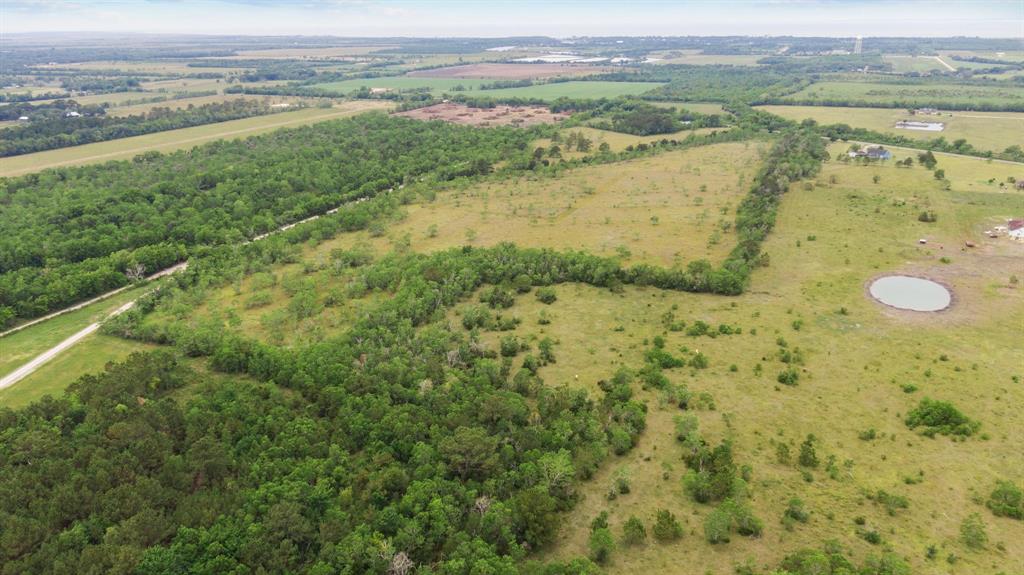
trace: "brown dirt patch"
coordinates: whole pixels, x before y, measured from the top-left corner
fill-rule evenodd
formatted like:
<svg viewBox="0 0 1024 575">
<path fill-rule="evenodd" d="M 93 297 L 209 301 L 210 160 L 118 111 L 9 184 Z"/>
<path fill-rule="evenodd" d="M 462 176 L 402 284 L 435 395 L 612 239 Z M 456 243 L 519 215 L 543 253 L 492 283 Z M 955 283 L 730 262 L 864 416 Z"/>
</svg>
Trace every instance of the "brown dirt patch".
<svg viewBox="0 0 1024 575">
<path fill-rule="evenodd" d="M 579 76 L 607 72 L 610 68 L 597 66 L 549 63 L 543 64 L 518 64 L 482 63 L 454 66 L 409 72 L 407 75 L 413 77 L 456 78 L 513 79 L 523 79 L 546 78 L 565 76 Z"/>
<path fill-rule="evenodd" d="M 491 108 L 479 108 L 453 103 L 443 103 L 398 113 L 395 115 L 421 120 L 440 120 L 460 124 L 479 126 L 492 126 L 507 125 L 528 126 L 540 124 L 556 123 L 569 117 L 568 113 L 555 113 L 542 106 L 512 106 L 502 105 Z"/>
</svg>

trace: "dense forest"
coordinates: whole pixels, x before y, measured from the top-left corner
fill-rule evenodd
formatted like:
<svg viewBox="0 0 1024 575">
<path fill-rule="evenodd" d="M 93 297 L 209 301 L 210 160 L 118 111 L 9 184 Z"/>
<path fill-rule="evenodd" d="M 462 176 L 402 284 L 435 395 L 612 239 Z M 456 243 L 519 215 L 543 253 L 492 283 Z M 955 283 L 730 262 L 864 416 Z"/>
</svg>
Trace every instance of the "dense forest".
<svg viewBox="0 0 1024 575">
<path fill-rule="evenodd" d="M 89 114 L 89 109 L 83 111 L 68 107 L 68 111 L 77 111 L 82 116 L 70 117 L 63 113 L 32 120 L 27 124 L 0 130 L 0 158 L 40 151 L 122 138 L 249 117 L 283 111 L 283 108 L 273 108 L 264 103 L 251 100 L 237 99 L 230 101 L 176 109 L 157 107 L 144 114 L 119 117 Z"/>
<path fill-rule="evenodd" d="M 278 132 L 242 141 L 223 141 L 167 155 L 149 153 L 137 157 L 134 161 L 51 171 L 0 181 L 0 309 L 3 322 L 33 317 L 128 283 L 125 271 L 139 264 L 150 273 L 182 259 L 197 246 L 239 242 L 299 219 L 323 212 L 341 203 L 372 195 L 430 172 L 442 180 L 489 171 L 494 162 L 514 155 L 536 136 L 535 131 L 508 129 L 477 130 L 448 124 L 419 122 L 378 114 Z"/>
</svg>

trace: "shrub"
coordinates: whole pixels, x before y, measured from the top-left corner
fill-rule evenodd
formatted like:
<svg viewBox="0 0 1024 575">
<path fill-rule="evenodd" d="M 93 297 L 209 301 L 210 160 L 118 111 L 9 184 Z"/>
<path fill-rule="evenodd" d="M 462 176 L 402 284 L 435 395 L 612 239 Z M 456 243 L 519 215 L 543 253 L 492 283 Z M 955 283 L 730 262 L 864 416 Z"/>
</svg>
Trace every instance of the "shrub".
<svg viewBox="0 0 1024 575">
<path fill-rule="evenodd" d="M 607 511 L 602 511 L 591 523 L 590 527 L 592 532 L 604 528 L 608 528 L 608 517 L 609 515 Z"/>
<path fill-rule="evenodd" d="M 798 461 L 801 466 L 815 468 L 818 466 L 819 462 L 814 445 L 815 441 L 813 434 L 809 434 L 800 447 L 800 451 Z"/>
<path fill-rule="evenodd" d="M 969 436 L 975 433 L 980 427 L 980 422 L 971 420 L 950 403 L 926 398 L 921 400 L 920 404 L 908 413 L 904 423 L 911 429 L 921 428 L 924 435 L 931 437 L 938 433 L 945 435 Z"/>
<path fill-rule="evenodd" d="M 647 536 L 646 529 L 641 520 L 635 516 L 631 516 L 623 526 L 623 542 L 628 545 L 636 545 L 643 544 L 646 540 Z"/>
<path fill-rule="evenodd" d="M 703 526 L 706 540 L 711 544 L 726 543 L 730 541 L 730 534 L 733 519 L 731 513 L 722 505 L 711 512 L 706 518 Z"/>
<path fill-rule="evenodd" d="M 493 286 L 490 288 L 483 290 L 480 296 L 480 301 L 487 304 L 492 308 L 508 308 L 515 304 L 515 300 L 512 291 L 501 286 Z"/>
<path fill-rule="evenodd" d="M 797 385 L 799 378 L 799 372 L 794 368 L 788 368 L 778 374 L 777 379 L 778 382 L 784 385 L 793 386 Z"/>
<path fill-rule="evenodd" d="M 784 513 L 784 518 L 788 518 L 805 524 L 809 518 L 809 514 L 804 507 L 804 504 L 801 499 L 795 497 L 791 498 Z"/>
<path fill-rule="evenodd" d="M 591 533 L 589 541 L 589 557 L 594 561 L 601 564 L 605 563 L 609 560 L 614 549 L 614 540 L 610 530 L 607 528 L 600 528 Z"/>
<path fill-rule="evenodd" d="M 997 516 L 1009 517 L 1020 520 L 1024 520 L 1024 494 L 1019 486 L 1010 481 L 997 481 L 996 487 L 992 491 L 986 504 L 993 513 Z"/>
<path fill-rule="evenodd" d="M 960 527 L 961 541 L 969 548 L 975 550 L 979 550 L 984 548 L 988 542 L 988 538 L 983 521 L 978 513 L 973 513 L 964 519 Z"/>
<path fill-rule="evenodd" d="M 673 513 L 665 509 L 662 509 L 657 512 L 656 521 L 652 531 L 654 536 L 658 541 L 665 542 L 673 541 L 682 537 L 683 529 Z"/>
<path fill-rule="evenodd" d="M 557 296 L 554 289 L 550 287 L 541 287 L 536 290 L 536 296 L 538 300 L 542 303 L 549 305 L 553 303 L 557 300 Z"/>
</svg>

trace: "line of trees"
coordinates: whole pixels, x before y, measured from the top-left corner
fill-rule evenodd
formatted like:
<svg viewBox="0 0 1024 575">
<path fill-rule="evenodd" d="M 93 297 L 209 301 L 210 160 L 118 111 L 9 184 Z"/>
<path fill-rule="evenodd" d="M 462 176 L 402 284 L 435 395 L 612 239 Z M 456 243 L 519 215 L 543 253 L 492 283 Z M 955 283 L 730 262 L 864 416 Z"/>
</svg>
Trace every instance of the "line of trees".
<svg viewBox="0 0 1024 575">
<path fill-rule="evenodd" d="M 95 114 L 95 106 L 81 110 L 70 107 L 53 114 L 38 115 L 38 111 L 30 117 L 30 123 L 0 130 L 0 157 L 5 157 L 122 138 L 262 115 L 283 111 L 283 108 L 273 108 L 265 103 L 243 99 L 227 101 L 176 109 L 157 107 L 144 114 L 119 117 Z M 66 111 L 77 111 L 81 116 L 67 118 Z"/>
<path fill-rule="evenodd" d="M 127 283 L 125 272 L 139 262 L 150 272 L 204 246 L 235 243 L 329 209 L 344 202 L 371 196 L 425 175 L 445 181 L 490 170 L 494 162 L 523 155 L 537 131 L 502 128 L 482 130 L 448 124 L 421 122 L 374 113 L 348 119 L 280 131 L 244 140 L 222 141 L 166 155 L 153 152 L 137 156 L 133 161 L 48 171 L 0 181 L 0 316 L 0 324 L 38 316 Z"/>
</svg>

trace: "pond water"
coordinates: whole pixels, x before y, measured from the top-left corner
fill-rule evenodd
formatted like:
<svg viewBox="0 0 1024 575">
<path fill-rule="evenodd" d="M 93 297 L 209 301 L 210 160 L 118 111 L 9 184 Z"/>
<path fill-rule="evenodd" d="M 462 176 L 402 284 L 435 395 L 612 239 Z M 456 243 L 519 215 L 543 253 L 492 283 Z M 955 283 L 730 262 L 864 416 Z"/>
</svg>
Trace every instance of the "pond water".
<svg viewBox="0 0 1024 575">
<path fill-rule="evenodd" d="M 893 307 L 915 311 L 937 311 L 945 309 L 951 304 L 952 296 L 948 289 L 936 282 L 916 277 L 897 275 L 883 277 L 876 280 L 869 286 L 869 292 L 876 300 Z"/>
</svg>

